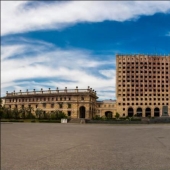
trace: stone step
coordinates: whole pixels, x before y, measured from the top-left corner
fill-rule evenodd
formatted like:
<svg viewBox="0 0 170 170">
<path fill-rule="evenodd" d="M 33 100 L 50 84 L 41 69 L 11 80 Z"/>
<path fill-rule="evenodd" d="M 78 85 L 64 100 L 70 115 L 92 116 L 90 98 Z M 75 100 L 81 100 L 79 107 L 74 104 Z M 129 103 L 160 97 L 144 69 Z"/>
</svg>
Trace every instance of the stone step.
<svg viewBox="0 0 170 170">
<path fill-rule="evenodd" d="M 82 118 L 77 119 L 79 118 L 75 119 L 71 119 L 68 123 L 86 123 L 86 120 Z"/>
</svg>

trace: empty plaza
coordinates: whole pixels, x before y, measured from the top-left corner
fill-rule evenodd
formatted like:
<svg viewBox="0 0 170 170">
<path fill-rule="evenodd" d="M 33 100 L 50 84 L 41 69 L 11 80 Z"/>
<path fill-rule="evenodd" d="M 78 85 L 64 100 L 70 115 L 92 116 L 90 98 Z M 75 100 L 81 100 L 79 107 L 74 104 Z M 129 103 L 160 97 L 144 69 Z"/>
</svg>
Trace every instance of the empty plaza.
<svg viewBox="0 0 170 170">
<path fill-rule="evenodd" d="M 32 123 L 1 123 L 1 169 L 4 170 L 79 170 L 122 170 L 166 170 L 170 169 L 170 124 L 146 125 L 112 125 L 80 124 Z"/>
</svg>

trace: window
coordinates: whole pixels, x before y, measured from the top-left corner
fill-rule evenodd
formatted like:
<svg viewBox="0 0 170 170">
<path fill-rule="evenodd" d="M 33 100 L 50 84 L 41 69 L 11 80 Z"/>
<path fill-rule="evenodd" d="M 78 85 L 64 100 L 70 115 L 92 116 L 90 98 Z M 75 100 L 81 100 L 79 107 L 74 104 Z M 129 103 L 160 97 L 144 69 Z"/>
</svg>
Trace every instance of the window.
<svg viewBox="0 0 170 170">
<path fill-rule="evenodd" d="M 51 104 L 51 108 L 54 108 L 54 104 Z"/>
<path fill-rule="evenodd" d="M 68 116 L 71 116 L 71 111 L 66 112 L 68 113 Z"/>
<path fill-rule="evenodd" d="M 43 107 L 46 108 L 46 103 L 43 103 Z"/>
<path fill-rule="evenodd" d="M 69 102 L 68 104 L 68 108 L 71 108 L 71 104 Z"/>
<path fill-rule="evenodd" d="M 81 100 L 84 100 L 84 97 L 81 97 Z"/>
<path fill-rule="evenodd" d="M 59 103 L 59 108 L 63 108 L 63 104 L 61 103 Z"/>
</svg>

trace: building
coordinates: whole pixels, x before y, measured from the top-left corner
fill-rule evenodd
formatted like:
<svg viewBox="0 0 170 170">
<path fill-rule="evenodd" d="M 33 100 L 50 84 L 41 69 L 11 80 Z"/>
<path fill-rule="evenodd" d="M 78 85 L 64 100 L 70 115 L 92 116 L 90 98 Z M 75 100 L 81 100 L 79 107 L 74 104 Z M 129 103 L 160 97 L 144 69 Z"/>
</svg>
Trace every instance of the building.
<svg viewBox="0 0 170 170">
<path fill-rule="evenodd" d="M 96 91 L 92 90 L 93 89 L 89 87 L 86 89 L 78 89 L 78 87 L 75 88 L 77 89 L 69 89 L 65 88 L 64 90 L 59 90 L 58 88 L 55 90 L 51 90 L 49 87 L 49 90 L 45 90 L 41 89 L 41 91 L 35 91 L 35 88 L 33 91 L 29 91 L 23 92 L 22 91 L 18 92 L 6 93 L 6 97 L 4 97 L 5 101 L 5 106 L 12 109 L 17 108 L 32 107 L 34 111 L 34 114 L 36 109 L 42 109 L 45 113 L 50 113 L 56 110 L 63 111 L 64 113 L 72 118 L 82 118 L 91 119 L 96 112 L 96 99 L 98 98 L 96 94 Z"/>
<path fill-rule="evenodd" d="M 170 94 L 169 96 L 170 90 L 170 56 L 162 56 L 140 55 L 116 55 L 116 67 L 117 65 L 116 74 L 116 86 L 117 108 L 117 112 L 121 114 L 121 116 L 131 116 L 135 115 L 143 117 L 152 116 L 150 117 L 162 116 L 170 114 Z"/>
<path fill-rule="evenodd" d="M 115 116 L 117 107 L 116 100 L 111 100 L 111 99 L 109 100 L 97 101 L 96 106 L 96 115 L 100 116 L 101 117 L 113 118 Z"/>
</svg>

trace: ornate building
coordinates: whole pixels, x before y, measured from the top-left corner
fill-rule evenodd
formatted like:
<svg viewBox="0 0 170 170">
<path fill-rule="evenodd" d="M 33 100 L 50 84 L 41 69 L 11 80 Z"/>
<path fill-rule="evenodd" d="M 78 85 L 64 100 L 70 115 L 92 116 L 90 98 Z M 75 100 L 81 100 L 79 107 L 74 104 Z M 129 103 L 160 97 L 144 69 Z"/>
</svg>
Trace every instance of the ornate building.
<svg viewBox="0 0 170 170">
<path fill-rule="evenodd" d="M 5 106 L 11 108 L 11 109 L 16 108 L 28 107 L 32 107 L 35 113 L 36 108 L 37 109 L 42 109 L 44 112 L 49 113 L 53 112 L 55 110 L 63 111 L 64 113 L 72 118 L 84 118 L 91 119 L 94 115 L 96 112 L 96 99 L 98 98 L 95 91 L 88 87 L 87 89 L 78 89 L 78 87 L 75 88 L 77 89 L 69 89 L 65 88 L 64 90 L 59 90 L 58 87 L 55 91 L 50 89 L 45 91 L 46 90 L 41 89 L 41 91 L 35 91 L 35 88 L 33 91 L 29 91 L 23 92 L 22 91 L 18 92 L 6 93 L 5 102 Z"/>
</svg>

